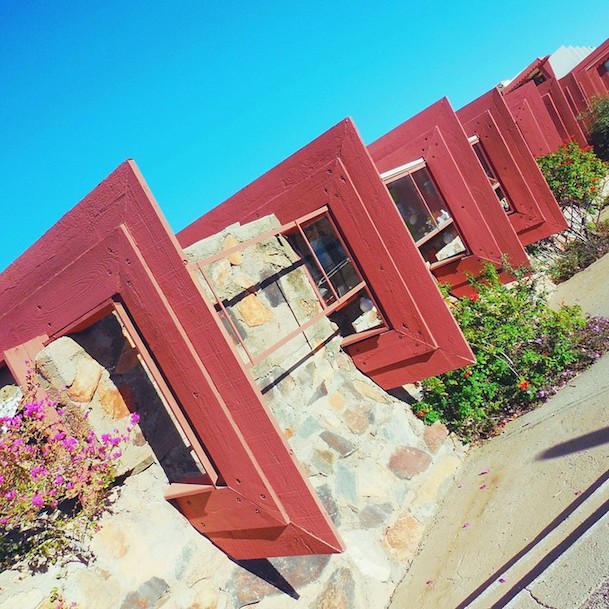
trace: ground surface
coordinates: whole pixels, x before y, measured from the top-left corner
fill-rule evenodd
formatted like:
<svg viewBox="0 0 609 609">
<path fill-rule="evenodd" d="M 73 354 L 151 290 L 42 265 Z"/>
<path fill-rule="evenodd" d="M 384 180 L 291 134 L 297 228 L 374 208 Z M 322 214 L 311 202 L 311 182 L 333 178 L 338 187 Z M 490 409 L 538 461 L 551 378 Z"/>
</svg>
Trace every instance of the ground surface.
<svg viewBox="0 0 609 609">
<path fill-rule="evenodd" d="M 609 606 L 607 595 L 609 574 L 609 523 L 606 516 L 609 496 L 609 358 L 608 354 L 572 382 L 543 407 L 509 423 L 502 434 L 482 446 L 471 448 L 464 467 L 445 497 L 408 574 L 394 594 L 389 609 L 451 609 L 459 607 L 507 607 L 518 609 L 553 607 L 560 609 L 590 609 Z M 552 302 L 579 303 L 586 313 L 609 316 L 609 255 L 557 288 Z"/>
</svg>

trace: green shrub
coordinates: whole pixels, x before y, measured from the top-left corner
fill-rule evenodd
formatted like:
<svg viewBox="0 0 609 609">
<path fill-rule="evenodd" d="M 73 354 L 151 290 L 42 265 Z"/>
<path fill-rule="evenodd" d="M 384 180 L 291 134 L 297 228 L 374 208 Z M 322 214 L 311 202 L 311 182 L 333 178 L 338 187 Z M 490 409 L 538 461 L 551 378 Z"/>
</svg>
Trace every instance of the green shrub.
<svg viewBox="0 0 609 609">
<path fill-rule="evenodd" d="M 423 397 L 417 408 L 417 415 L 430 424 L 439 419 L 463 439 L 469 441 L 490 436 L 509 419 L 547 399 L 579 371 L 597 359 L 609 346 L 609 318 L 584 319 L 579 307 L 563 306 L 557 312 L 548 307 L 545 296 L 537 290 L 534 279 L 515 272 L 515 281 L 508 287 L 502 284 L 495 269 L 489 265 L 482 278 L 472 281 L 476 289 L 475 296 L 456 301 L 453 312 L 476 356 L 477 364 L 422 381 Z"/>
<path fill-rule="evenodd" d="M 588 125 L 589 141 L 598 157 L 605 161 L 609 161 L 609 97 L 595 97 L 592 101 L 590 110 L 582 115 Z"/>
<path fill-rule="evenodd" d="M 573 141 L 561 147 L 557 152 L 537 158 L 538 163 L 569 224 L 569 228 L 561 233 L 527 247 L 527 251 L 541 260 L 545 259 L 550 276 L 556 281 L 564 281 L 608 252 L 607 238 L 609 233 L 607 225 L 598 222 L 598 214 L 606 202 L 602 197 L 603 188 L 609 172 L 609 166 L 597 157 L 590 147 L 581 148 Z"/>
<path fill-rule="evenodd" d="M 604 180 L 608 172 L 608 167 L 602 160 L 597 157 L 590 146 L 582 148 L 575 142 L 569 142 L 568 144 L 561 146 L 557 152 L 538 157 L 537 161 L 556 199 L 562 207 L 577 206 L 593 212 Z"/>
</svg>

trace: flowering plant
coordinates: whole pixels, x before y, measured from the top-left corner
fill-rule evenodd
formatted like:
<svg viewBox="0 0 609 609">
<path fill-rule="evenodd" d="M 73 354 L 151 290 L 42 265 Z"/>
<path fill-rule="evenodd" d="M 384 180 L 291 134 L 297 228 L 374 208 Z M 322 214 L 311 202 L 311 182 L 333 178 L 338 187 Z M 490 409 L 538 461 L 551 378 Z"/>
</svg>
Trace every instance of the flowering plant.
<svg viewBox="0 0 609 609">
<path fill-rule="evenodd" d="M 608 172 L 607 165 L 593 153 L 592 146 L 580 147 L 576 142 L 572 141 L 560 147 L 558 151 L 539 157 L 537 161 L 555 197 L 562 207 L 574 205 L 587 208 L 595 203 L 604 180 Z"/>
<path fill-rule="evenodd" d="M 48 560 L 53 562 L 71 545 L 71 541 L 82 535 L 103 507 L 103 500 L 114 479 L 115 464 L 122 454 L 121 447 L 129 441 L 129 434 L 138 420 L 138 414 L 131 415 L 131 424 L 125 433 L 104 434 L 99 438 L 89 425 L 86 412 L 73 405 L 62 407 L 48 398 L 35 399 L 39 389 L 34 382 L 30 382 L 15 416 L 0 418 L 0 554 L 0 565 L 5 565 L 24 559 L 29 563 L 39 565 Z"/>
<path fill-rule="evenodd" d="M 467 441 L 490 436 L 508 420 L 546 400 L 579 371 L 589 365 L 609 349 L 609 318 L 584 318 L 579 307 L 564 306 L 555 312 L 547 306 L 545 295 L 539 291 L 533 278 L 514 271 L 515 281 L 508 287 L 500 282 L 496 269 L 489 265 L 483 276 L 473 281 L 478 298 L 462 298 L 453 306 L 453 312 L 476 356 L 476 364 L 423 381 L 423 397 L 415 412 L 428 424 L 440 419 Z"/>
</svg>

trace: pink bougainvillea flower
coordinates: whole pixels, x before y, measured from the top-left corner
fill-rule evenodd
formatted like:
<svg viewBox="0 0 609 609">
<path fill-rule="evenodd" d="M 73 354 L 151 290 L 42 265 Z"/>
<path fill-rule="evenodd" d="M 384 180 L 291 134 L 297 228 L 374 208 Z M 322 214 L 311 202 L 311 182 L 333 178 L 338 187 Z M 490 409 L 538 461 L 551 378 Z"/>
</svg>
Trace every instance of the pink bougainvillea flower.
<svg viewBox="0 0 609 609">
<path fill-rule="evenodd" d="M 133 425 L 135 425 L 139 423 L 140 419 L 140 417 L 138 413 L 135 412 L 131 414 L 130 419 L 130 423 Z"/>
<path fill-rule="evenodd" d="M 5 498 L 9 500 L 12 500 L 16 498 L 17 494 L 15 490 L 13 489 L 12 489 L 5 494 Z"/>
<path fill-rule="evenodd" d="M 41 495 L 37 493 L 31 498 L 31 504 L 36 507 L 41 507 L 44 505 L 44 501 Z"/>
</svg>

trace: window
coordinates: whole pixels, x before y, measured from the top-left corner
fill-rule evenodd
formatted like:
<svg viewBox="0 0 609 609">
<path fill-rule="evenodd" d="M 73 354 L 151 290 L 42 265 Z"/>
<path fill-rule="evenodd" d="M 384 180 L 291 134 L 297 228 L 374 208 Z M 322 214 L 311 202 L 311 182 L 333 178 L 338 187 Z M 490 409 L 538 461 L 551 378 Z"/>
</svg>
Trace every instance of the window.
<svg viewBox="0 0 609 609">
<path fill-rule="evenodd" d="M 245 363 L 255 366 L 298 336 L 307 341 L 315 324 L 326 315 L 335 323 L 341 336 L 348 337 L 347 344 L 388 328 L 384 319 L 326 208 L 321 209 L 305 217 L 265 233 L 196 263 L 219 317 L 233 339 Z M 229 281 L 217 265 L 238 253 L 250 252 L 251 260 L 267 255 L 271 258 L 276 271 L 270 276 L 261 268 L 261 277 L 249 276 L 250 283 L 242 284 L 242 289 L 229 287 Z M 242 302 L 253 295 L 272 307 L 276 314 L 260 320 L 261 324 L 275 324 L 267 327 L 266 334 L 271 334 L 274 340 L 262 343 L 256 339 L 256 328 L 244 328 L 239 319 Z M 302 285 L 301 280 L 305 282 L 315 305 L 306 302 L 300 297 L 294 300 L 293 286 Z M 238 281 L 244 278 L 242 273 Z"/>
<path fill-rule="evenodd" d="M 481 144 L 476 137 L 472 143 L 472 147 L 478 158 L 501 205 L 506 213 L 509 213 L 513 211 L 513 207 L 505 193 L 490 160 Z"/>
<path fill-rule="evenodd" d="M 457 256 L 467 253 L 467 249 L 449 212 L 447 204 L 434 182 L 427 168 L 419 164 L 414 165 L 414 170 L 402 174 L 387 183 L 388 189 L 403 219 L 411 233 L 424 259 L 432 266 L 449 260 Z M 381 177 L 388 181 L 394 172 L 389 172 Z"/>
</svg>

